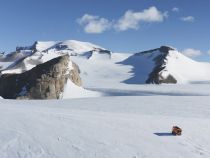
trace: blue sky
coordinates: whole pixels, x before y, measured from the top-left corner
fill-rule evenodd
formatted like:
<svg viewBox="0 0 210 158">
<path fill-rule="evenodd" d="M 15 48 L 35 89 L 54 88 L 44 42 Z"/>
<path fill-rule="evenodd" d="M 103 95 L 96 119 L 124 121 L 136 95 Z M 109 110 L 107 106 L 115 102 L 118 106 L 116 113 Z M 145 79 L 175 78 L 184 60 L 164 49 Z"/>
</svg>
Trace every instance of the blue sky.
<svg viewBox="0 0 210 158">
<path fill-rule="evenodd" d="M 184 51 L 187 55 L 199 60 L 206 61 L 210 61 L 210 55 L 207 53 L 210 49 L 210 22 L 209 18 L 210 14 L 209 10 L 210 2 L 209 0 L 194 1 L 190 0 L 35 0 L 0 0 L 0 50 L 8 52 L 14 50 L 16 46 L 25 46 L 30 45 L 37 40 L 61 40 L 72 39 L 91 42 L 112 50 L 120 52 L 136 52 L 158 47 L 162 45 L 170 45 Z"/>
</svg>

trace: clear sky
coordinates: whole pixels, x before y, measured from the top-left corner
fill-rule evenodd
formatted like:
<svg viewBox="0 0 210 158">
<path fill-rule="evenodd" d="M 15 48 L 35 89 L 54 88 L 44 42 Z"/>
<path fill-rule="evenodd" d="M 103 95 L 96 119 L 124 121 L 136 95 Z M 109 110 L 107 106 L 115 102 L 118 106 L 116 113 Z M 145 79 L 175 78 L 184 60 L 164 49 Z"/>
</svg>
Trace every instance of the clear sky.
<svg viewBox="0 0 210 158">
<path fill-rule="evenodd" d="M 0 50 L 8 52 L 14 50 L 16 46 L 25 46 L 30 45 L 37 40 L 63 40 L 72 39 L 91 42 L 102 46 L 108 49 L 119 52 L 137 52 L 158 47 L 162 45 L 170 45 L 182 51 L 189 56 L 198 60 L 210 61 L 210 50 L 210 13 L 209 8 L 210 4 L 210 0 L 122 0 L 0 0 Z"/>
</svg>

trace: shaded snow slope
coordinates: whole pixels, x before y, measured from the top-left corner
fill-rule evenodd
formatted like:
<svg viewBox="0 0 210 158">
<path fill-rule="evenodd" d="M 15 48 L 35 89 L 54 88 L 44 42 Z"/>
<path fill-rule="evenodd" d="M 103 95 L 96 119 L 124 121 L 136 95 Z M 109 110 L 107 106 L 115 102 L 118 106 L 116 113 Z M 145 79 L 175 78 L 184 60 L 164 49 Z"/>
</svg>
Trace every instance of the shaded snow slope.
<svg viewBox="0 0 210 158">
<path fill-rule="evenodd" d="M 210 131 L 210 114 L 209 97 L 163 97 L 157 96 L 155 97 L 114 97 L 87 99 L 80 99 L 57 101 L 16 101 L 0 100 L 0 158 L 7 158 L 64 158 L 69 157 L 80 158 L 84 157 L 89 158 L 97 157 L 98 158 L 114 158 L 118 157 L 123 158 L 137 158 L 141 157 L 150 158 L 184 158 L 188 157 L 199 158 L 210 158 L 210 139 L 209 135 Z M 183 130 L 182 136 L 175 137 L 170 134 L 173 125 L 179 125 Z"/>
<path fill-rule="evenodd" d="M 116 84 L 114 88 L 114 85 L 102 84 L 99 88 L 99 85 L 87 88 L 91 90 L 100 92 L 102 96 L 163 96 L 167 97 L 168 96 L 210 96 L 210 84 L 165 84 L 161 85 L 149 84 L 142 84 L 138 85 L 134 84 Z"/>
</svg>

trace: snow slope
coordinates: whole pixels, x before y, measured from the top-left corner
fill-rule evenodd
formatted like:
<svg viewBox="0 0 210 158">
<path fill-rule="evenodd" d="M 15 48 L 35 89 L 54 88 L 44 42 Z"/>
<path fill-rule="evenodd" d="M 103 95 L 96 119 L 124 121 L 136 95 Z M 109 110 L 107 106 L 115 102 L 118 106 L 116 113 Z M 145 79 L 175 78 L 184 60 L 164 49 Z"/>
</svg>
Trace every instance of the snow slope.
<svg viewBox="0 0 210 158">
<path fill-rule="evenodd" d="M 61 95 L 62 100 L 63 99 L 74 98 L 79 98 L 94 97 L 98 97 L 102 96 L 102 93 L 101 93 L 97 91 L 93 91 L 84 89 L 83 87 L 79 87 L 76 85 L 70 80 L 68 80 L 66 85 L 64 89 L 64 91 Z"/>
<path fill-rule="evenodd" d="M 114 158 L 118 157 L 123 158 L 138 158 L 142 157 L 149 158 L 184 158 L 188 157 L 199 158 L 210 158 L 210 114 L 209 97 L 168 97 L 155 96 L 151 97 L 112 97 L 85 99 L 80 99 L 53 101 L 16 101 L 0 100 L 0 158 L 64 158 L 68 157 L 81 158 L 83 157 L 88 158 Z M 183 135 L 175 137 L 170 134 L 173 125 L 179 125 L 183 130 Z"/>
<path fill-rule="evenodd" d="M 65 41 L 45 41 L 37 41 L 35 44 L 35 46 L 37 51 L 46 51 L 50 50 L 59 51 L 70 51 L 78 53 L 82 53 L 93 50 L 95 48 L 103 48 L 101 47 L 96 45 L 88 42 L 84 42 L 73 40 L 69 40 Z"/>
<path fill-rule="evenodd" d="M 178 84 L 199 83 L 209 83 L 210 81 L 210 63 L 197 62 L 185 56 L 177 50 L 175 48 L 165 47 L 167 46 L 163 46 L 161 47 L 156 49 L 143 52 L 137 53 L 133 55 L 121 62 L 120 63 L 124 65 L 129 65 L 133 67 L 131 71 L 133 73 L 133 77 L 128 79 L 128 80 L 123 81 L 127 84 L 144 84 L 144 83 L 149 81 L 151 79 L 152 83 L 159 78 L 159 80 L 163 80 L 165 79 L 170 75 L 176 80 Z M 169 50 L 160 50 L 164 48 Z M 154 78 L 156 77 L 157 79 Z"/>
<path fill-rule="evenodd" d="M 126 66 L 118 64 L 116 63 L 122 60 L 127 58 L 131 54 L 112 53 L 111 58 L 112 59 L 107 59 L 107 57 L 101 56 L 102 58 L 98 59 L 92 58 L 89 59 L 78 56 L 72 56 L 71 59 L 76 63 L 79 65 L 81 73 L 80 74 L 81 77 L 83 82 L 83 86 L 87 88 L 94 87 L 95 87 L 99 88 L 104 86 L 111 87 L 117 87 L 123 84 L 120 82 L 132 76 L 132 74 L 128 72 L 130 71 L 132 67 L 130 66 Z"/>
<path fill-rule="evenodd" d="M 171 50 L 173 51 L 169 51 L 167 58 L 166 68 L 163 70 L 162 75 L 169 75 L 166 73 L 170 73 L 171 74 L 177 79 L 178 83 L 200 83 L 205 82 L 203 83 L 210 82 L 210 63 L 207 63 L 197 62 L 187 57 L 175 50 Z"/>
</svg>

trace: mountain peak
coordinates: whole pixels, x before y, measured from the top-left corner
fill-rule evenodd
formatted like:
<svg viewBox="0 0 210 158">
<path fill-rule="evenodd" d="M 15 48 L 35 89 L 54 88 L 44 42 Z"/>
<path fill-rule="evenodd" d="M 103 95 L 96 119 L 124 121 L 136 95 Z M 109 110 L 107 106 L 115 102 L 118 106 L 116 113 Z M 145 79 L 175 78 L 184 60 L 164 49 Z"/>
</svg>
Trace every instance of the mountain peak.
<svg viewBox="0 0 210 158">
<path fill-rule="evenodd" d="M 177 50 L 177 49 L 170 46 L 161 46 L 161 47 L 154 49 L 149 50 L 140 52 L 135 54 L 135 55 L 139 56 L 137 55 L 148 54 L 154 54 L 161 53 L 163 55 L 164 54 L 165 55 L 169 54 L 169 51 L 173 51 Z"/>
<path fill-rule="evenodd" d="M 82 53 L 94 50 L 95 49 L 105 49 L 100 46 L 87 42 L 85 42 L 74 40 L 67 40 L 65 41 L 35 41 L 33 45 L 32 46 L 24 47 L 17 47 L 16 50 L 17 51 L 33 50 L 34 51 L 43 52 L 52 50 L 52 51 L 56 50 L 57 51 L 70 51 L 80 53 Z"/>
<path fill-rule="evenodd" d="M 175 50 L 177 49 L 167 46 L 161 46 L 159 49 L 159 51 L 163 53 L 167 53 L 171 50 Z"/>
</svg>

